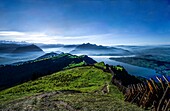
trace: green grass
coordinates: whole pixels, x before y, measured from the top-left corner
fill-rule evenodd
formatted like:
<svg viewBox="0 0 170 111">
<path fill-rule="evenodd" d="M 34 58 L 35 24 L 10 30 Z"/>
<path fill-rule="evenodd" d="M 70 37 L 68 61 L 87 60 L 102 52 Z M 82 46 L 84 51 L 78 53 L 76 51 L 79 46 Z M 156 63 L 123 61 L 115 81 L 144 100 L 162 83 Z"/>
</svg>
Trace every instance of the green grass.
<svg viewBox="0 0 170 111">
<path fill-rule="evenodd" d="M 39 79 L 34 81 L 30 81 L 14 87 L 8 89 L 0 92 L 0 103 L 3 103 L 4 101 L 8 101 L 12 100 L 16 98 L 22 97 L 26 95 L 30 95 L 43 92 L 47 92 L 57 90 L 77 90 L 83 92 L 91 92 L 96 90 L 100 88 L 106 82 L 110 81 L 111 77 L 112 76 L 108 73 L 106 73 L 101 70 L 95 68 L 91 66 L 85 66 L 87 67 L 82 67 L 70 69 L 62 71 L 55 73 L 54 74 L 39 78 Z"/>
<path fill-rule="evenodd" d="M 115 69 L 118 70 L 122 71 L 123 69 L 123 67 L 119 66 L 114 66 Z"/>
<path fill-rule="evenodd" d="M 65 54 L 61 54 L 57 56 L 52 58 L 52 59 L 56 59 L 67 56 L 70 58 L 83 58 L 85 56 L 82 56 L 72 55 L 68 53 L 63 53 Z"/>
<path fill-rule="evenodd" d="M 111 78 L 112 78 L 110 73 L 103 72 L 101 69 L 98 69 L 93 66 L 84 66 L 80 67 L 76 67 L 71 69 L 67 69 L 47 76 L 42 77 L 34 81 L 30 81 L 14 87 L 5 90 L 0 92 L 0 110 L 4 108 L 6 108 L 10 110 L 22 110 L 26 108 L 27 109 L 32 108 L 29 110 L 56 110 L 55 108 L 59 108 L 58 110 L 68 110 L 63 106 L 62 102 L 63 102 L 71 107 L 76 110 L 85 110 L 104 111 L 113 110 L 120 111 L 124 110 L 125 111 L 138 111 L 142 110 L 135 105 L 129 104 L 131 103 L 124 102 L 124 97 L 122 93 L 118 90 L 118 88 L 110 83 Z M 46 95 L 51 94 L 56 91 L 60 91 L 62 90 L 73 90 L 81 92 L 82 93 L 68 93 L 54 94 L 51 96 L 46 97 L 42 95 Z M 110 92 L 106 94 L 103 94 L 101 90 L 105 83 L 109 83 L 109 90 Z M 100 66 L 104 66 L 102 62 L 98 64 L 94 64 Z"/>
<path fill-rule="evenodd" d="M 106 69 L 105 63 L 103 62 L 97 62 L 99 63 L 96 63 L 93 65 Z"/>
<path fill-rule="evenodd" d="M 86 62 L 82 61 L 84 62 L 76 63 L 68 64 L 70 65 L 64 68 L 64 69 L 68 69 L 76 67 L 78 67 L 82 66 L 86 64 Z"/>
<path fill-rule="evenodd" d="M 63 101 L 67 103 L 75 109 L 77 110 L 86 111 L 119 111 L 141 111 L 143 110 L 139 108 L 135 105 L 133 105 L 129 103 L 123 101 L 123 96 L 115 86 L 111 85 L 110 90 L 111 88 L 111 92 L 109 94 L 95 93 L 88 93 L 64 94 L 54 96 L 50 98 L 53 101 Z"/>
</svg>

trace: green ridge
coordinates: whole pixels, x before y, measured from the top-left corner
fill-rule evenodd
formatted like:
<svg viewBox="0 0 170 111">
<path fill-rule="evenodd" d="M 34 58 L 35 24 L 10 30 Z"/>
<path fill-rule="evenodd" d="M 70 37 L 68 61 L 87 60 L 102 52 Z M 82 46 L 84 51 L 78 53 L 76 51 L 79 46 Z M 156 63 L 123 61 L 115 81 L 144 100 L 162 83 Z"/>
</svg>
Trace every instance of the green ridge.
<svg viewBox="0 0 170 111">
<path fill-rule="evenodd" d="M 34 81 L 30 81 L 14 87 L 4 90 L 0 92 L 0 109 L 20 110 L 29 109 L 30 106 L 33 110 L 50 110 L 54 109 L 53 104 L 56 104 L 58 105 L 55 107 L 61 109 L 65 110 L 69 110 L 64 106 L 62 106 L 66 104 L 70 107 L 77 110 L 99 110 L 103 111 L 114 110 L 136 110 L 140 111 L 141 109 L 136 106 L 129 103 L 124 102 L 123 94 L 114 86 L 110 84 L 111 77 L 110 73 L 103 72 L 103 70 L 95 68 L 94 66 L 81 66 L 83 67 L 78 67 L 70 69 L 68 69 L 55 73 L 54 74 L 42 77 Z M 106 83 L 110 83 L 109 88 L 110 92 L 107 94 L 103 94 L 101 90 L 102 88 Z M 77 92 L 82 92 L 80 93 L 68 93 L 54 94 L 52 93 L 56 91 L 62 91 L 65 90 L 69 90 Z M 50 95 L 48 94 L 53 94 L 46 99 L 45 100 L 46 96 L 43 98 L 39 98 L 45 95 Z M 48 105 L 46 104 L 48 104 L 53 105 L 51 106 L 47 107 Z M 101 65 L 102 67 L 102 63 L 98 64 L 95 65 Z M 59 101 L 60 104 L 57 104 Z"/>
</svg>

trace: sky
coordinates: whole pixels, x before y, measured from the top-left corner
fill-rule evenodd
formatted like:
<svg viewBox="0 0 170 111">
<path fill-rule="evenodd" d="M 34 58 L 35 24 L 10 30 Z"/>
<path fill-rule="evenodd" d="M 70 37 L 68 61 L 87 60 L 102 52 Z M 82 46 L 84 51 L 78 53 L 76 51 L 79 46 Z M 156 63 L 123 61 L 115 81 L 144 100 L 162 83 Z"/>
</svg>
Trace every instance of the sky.
<svg viewBox="0 0 170 111">
<path fill-rule="evenodd" d="M 87 43 L 87 42 L 104 45 L 143 45 L 170 44 L 170 1 L 166 0 L 0 0 L 0 40 L 15 41 L 23 41 L 36 43 L 55 44 L 74 44 Z"/>
</svg>

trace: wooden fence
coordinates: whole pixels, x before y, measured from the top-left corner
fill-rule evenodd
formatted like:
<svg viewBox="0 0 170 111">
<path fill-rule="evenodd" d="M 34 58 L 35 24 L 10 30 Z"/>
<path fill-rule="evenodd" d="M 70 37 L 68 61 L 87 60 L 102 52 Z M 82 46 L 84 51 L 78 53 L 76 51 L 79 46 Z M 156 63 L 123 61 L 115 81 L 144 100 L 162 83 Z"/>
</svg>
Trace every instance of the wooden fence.
<svg viewBox="0 0 170 111">
<path fill-rule="evenodd" d="M 145 109 L 151 109 L 151 111 L 170 111 L 170 83 L 166 77 L 164 76 L 161 77 L 163 78 L 156 77 L 157 81 L 157 82 L 151 78 L 140 83 L 134 84 L 129 84 L 128 87 L 126 83 L 126 86 L 122 84 L 126 78 L 122 77 L 122 79 L 117 79 L 116 75 L 113 69 L 113 66 L 106 64 L 106 69 L 102 67 L 91 65 L 97 68 L 101 69 L 106 72 L 110 72 L 112 74 L 112 78 L 111 82 L 118 87 L 120 91 L 124 94 L 125 98 L 125 101 L 127 101 L 131 103 L 136 104 L 140 107 L 144 108 Z M 133 81 L 134 77 L 132 80 L 129 81 Z"/>
<path fill-rule="evenodd" d="M 150 109 L 153 111 L 170 111 L 170 83 L 166 77 L 164 76 L 161 77 L 163 78 L 156 77 L 156 78 L 158 81 L 157 82 L 151 78 L 149 80 L 143 81 L 143 83 L 134 84 L 130 84 L 127 86 L 125 86 L 121 84 L 123 80 L 120 80 L 116 79 L 114 72 L 111 70 L 110 66 L 108 67 L 107 65 L 106 69 L 110 70 L 110 74 L 111 72 L 113 76 L 112 79 L 112 83 L 118 87 L 120 91 L 122 91 L 125 97 L 125 101 L 127 101 L 131 103 L 136 104 L 140 107 L 144 108 L 145 109 Z"/>
<path fill-rule="evenodd" d="M 170 83 L 166 77 L 164 75 L 163 77 L 164 80 L 160 79 L 162 78 L 157 77 L 155 78 L 159 81 L 157 82 L 156 83 L 153 79 L 147 80 L 145 81 L 147 82 L 142 83 L 129 85 L 126 89 L 125 96 L 125 101 L 132 102 L 130 103 L 135 103 L 143 108 L 148 109 L 150 107 L 152 111 L 169 111 L 170 109 Z"/>
</svg>

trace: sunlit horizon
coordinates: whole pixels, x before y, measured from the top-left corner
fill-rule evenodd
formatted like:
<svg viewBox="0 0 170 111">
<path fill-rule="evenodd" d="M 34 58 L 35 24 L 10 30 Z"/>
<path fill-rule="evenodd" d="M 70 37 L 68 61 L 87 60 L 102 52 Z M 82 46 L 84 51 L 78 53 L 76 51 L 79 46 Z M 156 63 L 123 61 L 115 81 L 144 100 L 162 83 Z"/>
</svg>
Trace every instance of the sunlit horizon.
<svg viewBox="0 0 170 111">
<path fill-rule="evenodd" d="M 149 1 L 128 0 L 100 1 L 87 1 L 71 0 L 67 1 L 49 0 L 51 1 L 45 0 L 0 0 L 0 11 L 1 15 L 0 20 L 0 40 L 15 41 L 23 41 L 31 43 L 58 44 L 74 44 L 91 43 L 101 45 L 149 45 L 170 44 L 170 19 L 170 4 L 167 0 L 161 1 L 147 0 Z"/>
<path fill-rule="evenodd" d="M 157 43 L 145 42 L 146 41 L 136 42 L 132 43 L 132 40 L 131 43 L 123 43 L 123 41 L 119 41 L 119 39 L 118 37 L 116 41 L 114 38 L 114 41 L 110 40 L 104 42 L 106 43 L 102 43 L 103 41 L 102 42 L 103 37 L 108 38 L 108 40 L 111 36 L 115 36 L 119 37 L 123 35 L 106 34 L 94 35 L 82 36 L 78 36 L 74 37 L 70 36 L 52 35 L 44 34 L 46 33 L 34 32 L 26 32 L 8 31 L 0 31 L 0 36 L 1 36 L 0 40 L 3 41 L 12 41 L 21 42 L 34 43 L 51 44 L 67 44 L 65 45 L 72 44 L 79 44 L 88 43 L 100 45 L 114 46 L 117 45 L 140 45 L 138 46 L 145 45 L 170 45 L 170 42 L 166 42 L 162 43 L 161 42 Z M 101 39 L 101 42 L 99 41 L 96 42 L 96 39 Z"/>
</svg>

